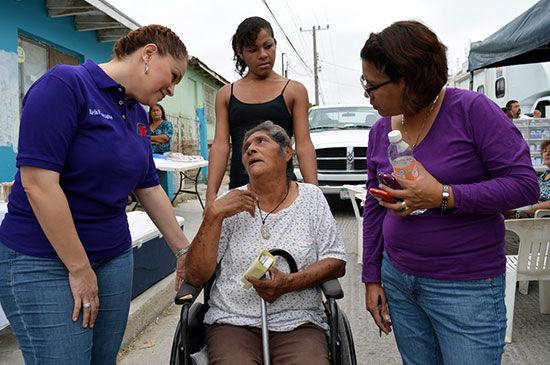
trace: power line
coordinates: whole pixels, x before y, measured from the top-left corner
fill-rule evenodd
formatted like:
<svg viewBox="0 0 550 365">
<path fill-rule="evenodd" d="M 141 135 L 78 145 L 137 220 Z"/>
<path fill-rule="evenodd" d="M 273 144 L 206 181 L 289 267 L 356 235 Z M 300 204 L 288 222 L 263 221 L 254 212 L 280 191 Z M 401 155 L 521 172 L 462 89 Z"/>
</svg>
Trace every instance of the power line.
<svg viewBox="0 0 550 365">
<path fill-rule="evenodd" d="M 332 60 L 336 60 L 335 55 L 332 39 L 331 32 L 329 32 L 328 36 L 330 50 L 332 58 Z M 338 100 L 341 101 L 341 96 L 342 94 L 340 84 L 340 76 L 338 72 L 336 72 L 336 77 L 338 82 L 337 84 Z M 323 7 L 325 15 L 328 24 L 329 19 L 328 18 L 328 14 L 326 4 L 326 0 L 323 0 Z M 325 63 L 329 64 L 331 63 L 329 63 L 325 61 Z"/>
<path fill-rule="evenodd" d="M 305 77 L 309 77 L 312 76 L 308 73 L 305 74 L 303 73 L 298 72 L 291 64 L 292 63 L 288 63 L 288 68 L 295 74 L 299 76 Z M 309 69 L 307 68 L 305 69 L 309 71 Z"/>
<path fill-rule="evenodd" d="M 328 24 L 326 28 L 321 28 L 321 26 L 312 26 L 311 30 L 299 28 L 301 32 L 311 32 L 313 39 L 313 57 L 314 65 L 313 69 L 314 75 L 315 101 L 315 105 L 319 105 L 319 93 L 318 60 L 318 55 L 316 41 L 316 32 L 322 30 L 326 30 L 330 29 Z"/>
<path fill-rule="evenodd" d="M 322 61 L 322 62 L 332 66 L 348 70 L 353 71 L 359 73 L 363 72 L 362 71 L 358 69 L 348 67 L 340 65 L 326 61 Z"/>
<path fill-rule="evenodd" d="M 286 6 L 291 19 L 294 25 L 295 29 L 298 29 L 299 27 L 296 22 L 294 15 L 295 13 L 297 17 L 298 18 L 298 22 L 302 23 L 302 22 L 299 16 L 299 13 L 294 11 L 293 10 L 290 5 L 288 1 L 289 0 L 285 0 L 285 4 Z M 306 50 L 307 48 L 304 42 L 304 41 L 303 37 L 299 36 L 298 39 L 301 45 L 302 49 Z"/>
<path fill-rule="evenodd" d="M 272 11 L 268 5 L 266 0 L 262 0 L 263 3 L 267 9 L 279 29 L 280 30 L 293 51 L 302 63 L 303 65 L 307 67 L 306 63 L 305 62 L 296 49 L 284 30 L 280 24 Z"/>
</svg>

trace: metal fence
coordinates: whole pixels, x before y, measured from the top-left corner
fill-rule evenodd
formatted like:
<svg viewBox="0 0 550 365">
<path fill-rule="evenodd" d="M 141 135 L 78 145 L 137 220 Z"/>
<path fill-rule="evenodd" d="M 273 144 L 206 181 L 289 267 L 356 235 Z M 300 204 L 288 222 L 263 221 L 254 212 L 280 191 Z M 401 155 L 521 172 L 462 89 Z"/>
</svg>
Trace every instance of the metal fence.
<svg viewBox="0 0 550 365">
<path fill-rule="evenodd" d="M 179 113 L 175 114 L 166 113 L 166 118 L 172 123 L 173 129 L 173 134 L 171 142 L 171 150 L 175 152 L 180 152 L 186 155 L 201 155 L 200 142 L 200 134 L 199 129 L 200 127 L 199 120 Z"/>
</svg>

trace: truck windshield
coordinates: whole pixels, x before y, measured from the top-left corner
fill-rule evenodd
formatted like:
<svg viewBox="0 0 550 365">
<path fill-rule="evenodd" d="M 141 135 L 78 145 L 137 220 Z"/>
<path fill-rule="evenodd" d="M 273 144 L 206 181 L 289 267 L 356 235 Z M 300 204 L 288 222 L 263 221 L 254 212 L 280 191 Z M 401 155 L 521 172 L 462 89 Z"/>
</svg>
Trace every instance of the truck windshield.
<svg viewBox="0 0 550 365">
<path fill-rule="evenodd" d="M 310 130 L 329 129 L 366 129 L 371 128 L 374 123 L 381 117 L 374 108 L 366 106 L 364 107 L 339 107 L 329 108 L 311 109 L 309 112 L 309 122 Z"/>
</svg>

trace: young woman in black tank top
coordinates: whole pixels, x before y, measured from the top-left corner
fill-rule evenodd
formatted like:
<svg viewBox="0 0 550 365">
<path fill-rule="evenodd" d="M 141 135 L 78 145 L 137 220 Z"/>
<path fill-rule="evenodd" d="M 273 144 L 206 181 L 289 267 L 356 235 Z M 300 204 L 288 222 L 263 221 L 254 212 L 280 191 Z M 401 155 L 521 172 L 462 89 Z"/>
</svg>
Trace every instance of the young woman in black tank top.
<svg viewBox="0 0 550 365">
<path fill-rule="evenodd" d="M 265 19 L 253 17 L 243 20 L 232 39 L 232 46 L 235 54 L 236 70 L 243 78 L 232 84 L 222 87 L 216 97 L 216 127 L 215 138 L 210 151 L 208 171 L 207 204 L 215 200 L 224 175 L 230 150 L 230 136 L 232 144 L 232 155 L 230 171 L 230 189 L 244 185 L 248 182 L 241 159 L 242 139 L 246 131 L 269 119 L 284 128 L 290 137 L 295 136 L 296 153 L 300 163 L 300 169 L 305 182 L 317 184 L 317 172 L 315 151 L 309 135 L 308 116 L 308 98 L 306 88 L 297 81 L 288 80 L 273 71 L 276 52 L 276 43 L 271 25 Z"/>
</svg>

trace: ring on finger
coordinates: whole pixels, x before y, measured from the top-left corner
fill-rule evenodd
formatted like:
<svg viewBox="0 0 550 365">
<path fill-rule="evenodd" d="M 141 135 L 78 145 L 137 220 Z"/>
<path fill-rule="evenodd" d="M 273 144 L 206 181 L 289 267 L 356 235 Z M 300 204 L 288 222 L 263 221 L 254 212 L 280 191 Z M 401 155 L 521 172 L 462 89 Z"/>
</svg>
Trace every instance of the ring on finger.
<svg viewBox="0 0 550 365">
<path fill-rule="evenodd" d="M 405 201 L 403 201 L 401 202 L 402 210 L 407 210 L 408 208 L 408 207 Z"/>
<path fill-rule="evenodd" d="M 91 304 L 92 303 L 85 303 L 81 306 L 86 309 L 86 308 L 90 308 Z"/>
</svg>

